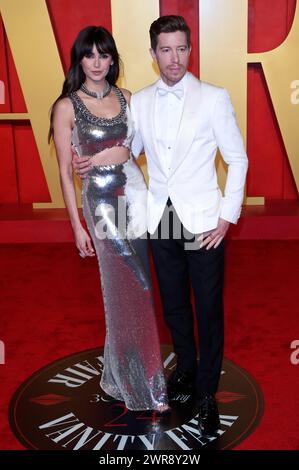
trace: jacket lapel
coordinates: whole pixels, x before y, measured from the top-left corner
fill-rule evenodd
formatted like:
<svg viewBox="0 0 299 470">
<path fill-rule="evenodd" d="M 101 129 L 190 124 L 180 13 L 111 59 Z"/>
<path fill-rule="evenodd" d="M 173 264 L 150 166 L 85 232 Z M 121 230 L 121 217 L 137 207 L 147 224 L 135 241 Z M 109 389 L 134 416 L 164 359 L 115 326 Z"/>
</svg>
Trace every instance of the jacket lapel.
<svg viewBox="0 0 299 470">
<path fill-rule="evenodd" d="M 200 108 L 201 92 L 201 86 L 200 81 L 195 78 L 191 73 L 190 75 L 186 92 L 185 101 L 181 120 L 178 134 L 173 154 L 172 174 L 175 171 L 187 154 L 194 139 L 196 131 L 196 116 L 198 113 Z"/>
<path fill-rule="evenodd" d="M 152 161 L 159 165 L 160 170 L 164 171 L 162 162 L 159 156 L 156 133 L 155 128 L 155 97 L 157 81 L 152 86 L 148 88 L 146 98 L 143 103 L 142 107 L 144 118 L 144 133 L 146 141 L 146 145 L 150 156 Z"/>
</svg>

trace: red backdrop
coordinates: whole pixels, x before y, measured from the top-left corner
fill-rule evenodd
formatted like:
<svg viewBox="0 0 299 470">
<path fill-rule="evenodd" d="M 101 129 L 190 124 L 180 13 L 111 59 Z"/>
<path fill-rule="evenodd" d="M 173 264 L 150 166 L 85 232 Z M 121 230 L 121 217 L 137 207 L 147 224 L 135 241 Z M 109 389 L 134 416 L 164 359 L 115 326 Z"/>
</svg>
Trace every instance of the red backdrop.
<svg viewBox="0 0 299 470">
<path fill-rule="evenodd" d="M 268 199 L 296 199 L 298 194 L 289 164 L 261 66 L 257 64 L 248 65 L 248 154 L 250 162 L 247 190 L 248 196 L 258 196 L 263 195 Z M 50 201 L 48 189 L 30 125 L 26 120 L 12 123 L 0 121 L 0 176 L 1 180 L 0 191 L 0 204 L 30 204 L 34 201 Z M 46 0 L 64 70 L 68 67 L 70 49 L 77 32 L 88 24 L 101 24 L 111 30 L 111 19 L 110 0 Z M 249 52 L 260 52 L 270 50 L 278 46 L 286 37 L 291 27 L 296 6 L 296 0 L 249 0 L 248 48 Z M 5 104 L 0 104 L 0 112 L 27 112 L 26 107 L 3 25 L 0 20 L 0 78 L 5 84 L 9 94 Z M 200 77 L 198 36 L 199 20 L 199 0 L 160 0 L 160 14 L 182 14 L 191 26 L 193 48 L 191 62 L 191 72 Z"/>
</svg>

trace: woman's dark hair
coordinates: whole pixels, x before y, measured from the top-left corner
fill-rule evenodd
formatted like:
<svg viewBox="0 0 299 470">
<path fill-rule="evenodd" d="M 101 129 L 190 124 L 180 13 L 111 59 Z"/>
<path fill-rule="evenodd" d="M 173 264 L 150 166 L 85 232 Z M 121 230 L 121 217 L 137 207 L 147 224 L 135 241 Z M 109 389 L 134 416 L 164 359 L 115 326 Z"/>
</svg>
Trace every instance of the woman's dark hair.
<svg viewBox="0 0 299 470">
<path fill-rule="evenodd" d="M 106 53 L 112 56 L 112 64 L 106 77 L 106 80 L 112 85 L 116 84 L 119 74 L 119 56 L 114 39 L 110 32 L 102 26 L 89 26 L 80 31 L 71 49 L 71 63 L 64 82 L 63 85 L 61 94 L 53 104 L 50 113 L 50 127 L 48 137 L 49 143 L 53 135 L 53 111 L 56 103 L 63 98 L 68 96 L 72 92 L 77 91 L 85 80 L 85 76 L 81 64 L 82 59 L 92 53 L 93 46 L 95 45 L 99 53 Z"/>
<path fill-rule="evenodd" d="M 158 35 L 161 33 L 169 33 L 179 31 L 186 32 L 187 44 L 190 48 L 190 29 L 185 20 L 182 16 L 172 15 L 168 15 L 160 17 L 151 24 L 149 32 L 150 33 L 151 47 L 154 51 L 156 51 L 158 40 Z"/>
</svg>

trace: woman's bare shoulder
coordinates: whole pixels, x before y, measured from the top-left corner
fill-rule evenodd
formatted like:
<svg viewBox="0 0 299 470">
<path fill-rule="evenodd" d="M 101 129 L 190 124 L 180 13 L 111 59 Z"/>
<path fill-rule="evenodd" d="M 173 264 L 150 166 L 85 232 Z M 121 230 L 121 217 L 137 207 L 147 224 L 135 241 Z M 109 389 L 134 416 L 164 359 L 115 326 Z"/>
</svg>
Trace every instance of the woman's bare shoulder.
<svg viewBox="0 0 299 470">
<path fill-rule="evenodd" d="M 69 97 L 65 97 L 60 99 L 55 103 L 54 108 L 55 112 L 68 112 L 72 111 L 73 108 L 72 103 Z"/>
<path fill-rule="evenodd" d="M 122 88 L 120 88 L 120 89 L 124 96 L 128 104 L 130 103 L 130 99 L 132 94 L 129 90 Z"/>
<path fill-rule="evenodd" d="M 71 100 L 67 97 L 63 97 L 56 102 L 53 108 L 53 113 L 54 121 L 65 122 L 73 123 L 74 119 L 74 111 L 73 106 Z"/>
</svg>

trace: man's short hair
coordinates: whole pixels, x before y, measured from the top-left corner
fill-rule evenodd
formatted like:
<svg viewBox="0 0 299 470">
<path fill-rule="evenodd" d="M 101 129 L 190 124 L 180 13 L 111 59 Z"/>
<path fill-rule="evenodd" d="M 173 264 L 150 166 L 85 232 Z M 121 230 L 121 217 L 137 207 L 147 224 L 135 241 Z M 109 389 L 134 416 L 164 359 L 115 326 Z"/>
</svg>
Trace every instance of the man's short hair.
<svg viewBox="0 0 299 470">
<path fill-rule="evenodd" d="M 166 16 L 161 16 L 151 24 L 149 32 L 150 33 L 151 47 L 155 52 L 156 50 L 158 41 L 158 37 L 160 33 L 169 33 L 179 31 L 186 32 L 187 44 L 190 48 L 190 29 L 185 20 L 182 16 L 174 15 L 168 15 Z"/>
</svg>

